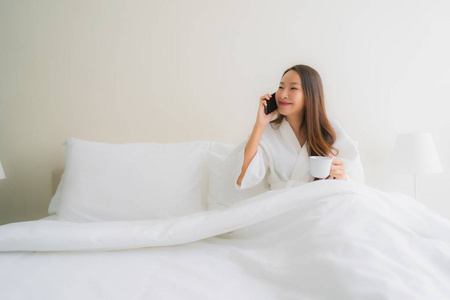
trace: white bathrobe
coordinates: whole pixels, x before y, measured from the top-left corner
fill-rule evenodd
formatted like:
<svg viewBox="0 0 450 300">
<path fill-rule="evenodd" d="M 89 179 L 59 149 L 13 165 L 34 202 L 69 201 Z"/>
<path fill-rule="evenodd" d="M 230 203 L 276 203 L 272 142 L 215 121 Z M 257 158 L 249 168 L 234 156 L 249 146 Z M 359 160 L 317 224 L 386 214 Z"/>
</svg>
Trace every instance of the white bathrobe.
<svg viewBox="0 0 450 300">
<path fill-rule="evenodd" d="M 274 129 L 270 124 L 266 127 L 262 135 L 256 154 L 250 164 L 240 185 L 237 184 L 237 180 L 240 174 L 243 163 L 245 147 L 250 137 L 250 134 L 245 141 L 236 146 L 227 158 L 227 163 L 231 170 L 231 174 L 235 182 L 235 186 L 238 190 L 251 188 L 257 185 L 263 181 L 272 189 L 282 189 L 310 182 L 314 180 L 310 173 L 309 158 L 310 148 L 307 141 L 302 148 L 295 134 L 287 120 L 284 118 L 278 129 Z M 337 134 L 336 140 L 333 146 L 340 151 L 337 158 L 344 162 L 347 179 L 364 184 L 364 175 L 358 149 L 356 145 L 341 127 L 337 121 L 331 120 L 330 121 Z"/>
</svg>

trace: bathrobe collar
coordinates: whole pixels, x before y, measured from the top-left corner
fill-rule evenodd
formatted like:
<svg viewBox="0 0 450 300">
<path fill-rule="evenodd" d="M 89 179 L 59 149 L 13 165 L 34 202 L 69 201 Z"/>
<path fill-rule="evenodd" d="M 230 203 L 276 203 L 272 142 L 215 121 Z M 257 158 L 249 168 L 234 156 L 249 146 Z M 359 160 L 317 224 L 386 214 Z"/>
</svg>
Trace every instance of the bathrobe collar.
<svg viewBox="0 0 450 300">
<path fill-rule="evenodd" d="M 314 180 L 310 174 L 309 169 L 309 165 L 308 142 L 306 141 L 302 148 L 293 130 L 288 121 L 284 118 L 281 124 L 279 129 L 283 137 L 287 142 L 288 146 L 298 155 L 295 164 L 294 168 L 290 177 L 291 184 L 305 183 Z"/>
<path fill-rule="evenodd" d="M 298 154 L 307 147 L 307 140 L 305 143 L 302 148 L 292 128 L 286 118 L 284 118 L 281 123 L 279 129 L 283 137 L 289 144 Z"/>
</svg>

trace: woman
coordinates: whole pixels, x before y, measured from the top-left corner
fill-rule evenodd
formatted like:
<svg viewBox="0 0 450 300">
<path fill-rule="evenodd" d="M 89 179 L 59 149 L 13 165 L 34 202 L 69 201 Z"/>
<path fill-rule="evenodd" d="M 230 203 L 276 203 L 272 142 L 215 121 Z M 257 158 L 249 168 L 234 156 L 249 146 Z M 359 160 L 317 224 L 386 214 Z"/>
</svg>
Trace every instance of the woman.
<svg viewBox="0 0 450 300">
<path fill-rule="evenodd" d="M 279 189 L 297 185 L 315 180 L 310 174 L 309 167 L 309 156 L 315 155 L 322 156 L 330 156 L 334 158 L 328 179 L 337 180 L 349 180 L 364 183 L 364 177 L 358 150 L 355 144 L 341 128 L 337 122 L 329 121 L 326 114 L 322 81 L 317 71 L 307 65 L 297 65 L 285 70 L 275 97 L 279 109 L 267 115 L 263 112 L 270 94 L 261 96 L 255 125 L 249 138 L 234 149 L 228 158 L 228 162 L 233 169 L 232 173 L 237 190 L 253 187 L 264 181 L 268 183 L 271 189 Z M 276 113 L 278 117 L 271 122 Z"/>
</svg>

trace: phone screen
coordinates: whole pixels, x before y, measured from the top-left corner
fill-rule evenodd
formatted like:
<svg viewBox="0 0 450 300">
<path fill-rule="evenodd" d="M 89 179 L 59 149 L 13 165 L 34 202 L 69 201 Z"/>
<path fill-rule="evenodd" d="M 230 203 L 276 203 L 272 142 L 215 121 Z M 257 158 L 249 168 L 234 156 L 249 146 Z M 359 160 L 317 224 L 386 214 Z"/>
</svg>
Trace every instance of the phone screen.
<svg viewBox="0 0 450 300">
<path fill-rule="evenodd" d="M 265 106 L 265 114 L 267 115 L 274 111 L 278 109 L 278 107 L 276 103 L 275 97 L 275 93 L 274 93 L 270 96 L 272 97 L 268 100 L 266 100 L 267 102 L 267 106 Z"/>
</svg>

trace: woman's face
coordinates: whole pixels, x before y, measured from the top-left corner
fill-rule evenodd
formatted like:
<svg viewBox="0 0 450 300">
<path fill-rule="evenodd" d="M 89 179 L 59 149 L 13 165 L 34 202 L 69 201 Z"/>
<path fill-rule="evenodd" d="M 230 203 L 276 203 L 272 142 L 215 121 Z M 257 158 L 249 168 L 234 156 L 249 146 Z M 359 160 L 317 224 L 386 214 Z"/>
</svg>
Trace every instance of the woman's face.
<svg viewBox="0 0 450 300">
<path fill-rule="evenodd" d="M 305 107 L 305 103 L 303 91 L 299 74 L 293 70 L 289 70 L 282 78 L 279 87 L 276 93 L 276 100 L 278 107 L 278 112 L 282 115 L 288 117 L 299 116 L 303 114 Z"/>
</svg>

